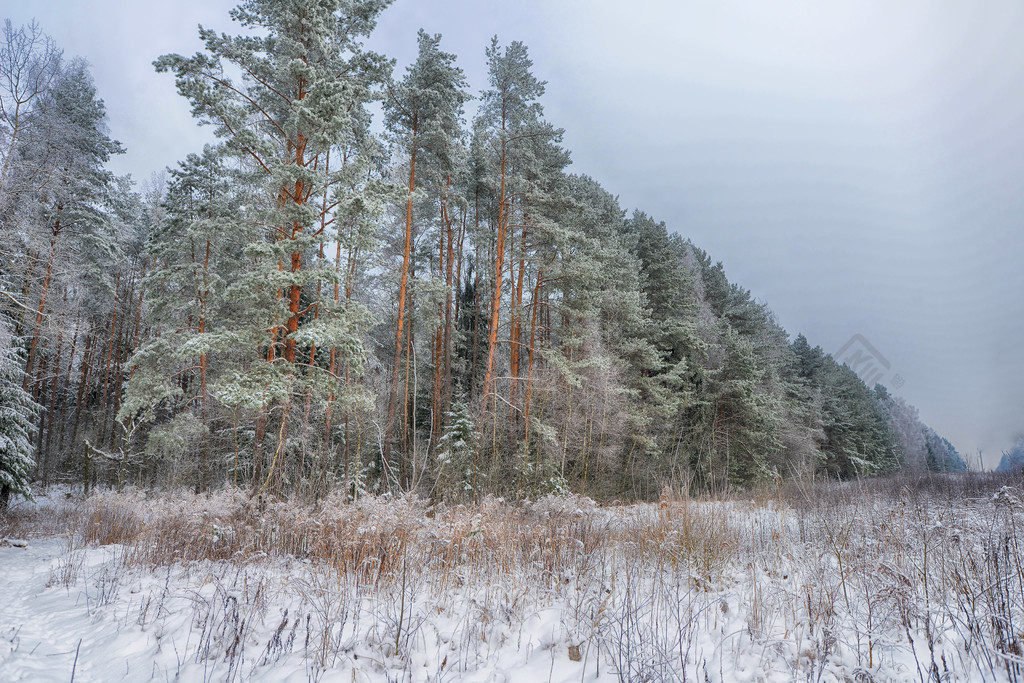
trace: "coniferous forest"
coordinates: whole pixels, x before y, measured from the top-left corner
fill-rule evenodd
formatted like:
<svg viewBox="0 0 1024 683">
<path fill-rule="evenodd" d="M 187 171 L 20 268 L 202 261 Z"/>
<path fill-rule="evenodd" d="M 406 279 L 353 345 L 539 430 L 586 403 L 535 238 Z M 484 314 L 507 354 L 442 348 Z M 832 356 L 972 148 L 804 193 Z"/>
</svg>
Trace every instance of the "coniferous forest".
<svg viewBox="0 0 1024 683">
<path fill-rule="evenodd" d="M 386 0 L 293 2 L 244 0 L 217 29 L 200 29 L 206 49 L 192 56 L 165 54 L 153 64 L 190 104 L 197 125 L 210 125 L 217 141 L 176 162 L 164 175 L 140 184 L 106 169 L 123 147 L 107 132 L 104 103 L 84 62 L 64 54 L 39 26 L 4 24 L 0 54 L 0 505 L 42 483 L 207 490 L 233 484 L 256 492 L 307 497 L 409 491 L 454 501 L 498 495 L 516 498 L 570 490 L 600 500 L 654 498 L 665 488 L 708 494 L 794 479 L 847 479 L 901 470 L 965 471 L 954 447 L 919 420 L 916 410 L 881 386 L 871 387 L 804 336 L 782 329 L 767 305 L 727 277 L 724 265 L 685 237 L 687 228 L 620 206 L 614 193 L 572 166 L 561 128 L 543 114 L 546 83 L 537 78 L 526 45 L 496 37 L 484 50 L 489 82 L 473 92 L 458 62 L 439 36 L 420 32 L 417 59 L 405 70 L 363 46 Z"/>
</svg>

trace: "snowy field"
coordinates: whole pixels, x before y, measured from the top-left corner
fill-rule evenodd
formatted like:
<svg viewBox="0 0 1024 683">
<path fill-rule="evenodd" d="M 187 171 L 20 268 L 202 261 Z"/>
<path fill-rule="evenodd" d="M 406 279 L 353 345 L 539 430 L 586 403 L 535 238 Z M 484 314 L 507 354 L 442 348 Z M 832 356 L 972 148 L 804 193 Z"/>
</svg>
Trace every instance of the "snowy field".
<svg viewBox="0 0 1024 683">
<path fill-rule="evenodd" d="M 942 480 L 929 488 L 883 485 L 818 487 L 810 493 L 721 502 L 663 500 L 660 504 L 602 507 L 582 498 L 554 498 L 517 506 L 491 500 L 473 506 L 433 507 L 424 501 L 366 498 L 354 504 L 251 501 L 239 490 L 205 496 L 110 493 L 86 498 L 54 492 L 33 504 L 19 504 L 0 528 L 0 678 L 4 681 L 591 681 L 1016 681 L 1023 675 L 1024 569 L 1019 546 L 1024 520 L 1019 488 Z"/>
</svg>

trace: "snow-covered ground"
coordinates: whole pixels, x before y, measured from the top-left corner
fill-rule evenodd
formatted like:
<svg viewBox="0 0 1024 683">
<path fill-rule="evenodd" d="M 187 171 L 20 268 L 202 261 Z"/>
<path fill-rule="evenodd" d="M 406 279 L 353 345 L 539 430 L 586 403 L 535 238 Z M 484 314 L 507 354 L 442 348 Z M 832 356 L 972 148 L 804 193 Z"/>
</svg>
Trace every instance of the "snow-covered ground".
<svg viewBox="0 0 1024 683">
<path fill-rule="evenodd" d="M 473 507 L 431 507 L 423 501 L 366 499 L 354 505 L 329 501 L 313 509 L 296 503 L 252 502 L 239 492 L 151 497 L 138 492 L 42 501 L 41 507 L 21 506 L 0 531 L 0 617 L 0 681 L 231 680 L 292 681 L 922 681 L 1014 680 L 1021 675 L 1024 581 L 1017 537 L 1024 515 L 1016 488 L 977 498 L 935 495 L 851 495 L 838 489 L 809 506 L 784 501 L 678 502 L 610 508 L 572 497 L 514 506 L 491 500 Z"/>
</svg>

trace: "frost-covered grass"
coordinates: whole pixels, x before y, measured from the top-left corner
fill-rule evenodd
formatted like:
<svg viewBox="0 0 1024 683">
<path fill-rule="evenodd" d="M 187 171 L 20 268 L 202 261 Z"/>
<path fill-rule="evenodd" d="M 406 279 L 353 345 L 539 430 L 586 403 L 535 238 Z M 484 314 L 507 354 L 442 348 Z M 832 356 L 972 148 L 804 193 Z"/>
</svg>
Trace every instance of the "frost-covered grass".
<svg viewBox="0 0 1024 683">
<path fill-rule="evenodd" d="M 583 498 L 555 498 L 515 505 L 491 499 L 472 506 L 433 505 L 420 499 L 365 498 L 353 504 L 330 498 L 314 507 L 298 502 L 250 500 L 241 490 L 210 495 L 107 493 L 87 498 L 55 496 L 36 506 L 21 505 L 0 523 L 0 538 L 29 537 L 29 547 L 0 546 L 0 594 L 13 597 L 0 603 L 0 669 L 8 680 L 94 680 L 593 681 L 749 681 L 1017 680 L 1022 677 L 1024 626 L 1023 508 L 1020 489 L 1004 480 L 971 477 L 821 486 L 729 501 L 685 501 L 666 495 L 660 503 L 603 508 Z"/>
</svg>

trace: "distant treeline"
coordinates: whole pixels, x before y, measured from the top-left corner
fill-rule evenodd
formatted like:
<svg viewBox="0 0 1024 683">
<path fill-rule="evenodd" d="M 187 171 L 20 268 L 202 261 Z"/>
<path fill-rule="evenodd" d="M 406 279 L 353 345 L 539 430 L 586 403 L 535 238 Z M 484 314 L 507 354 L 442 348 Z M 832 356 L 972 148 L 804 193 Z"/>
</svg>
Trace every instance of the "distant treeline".
<svg viewBox="0 0 1024 683">
<path fill-rule="evenodd" d="M 996 470 L 1001 473 L 1012 473 L 1024 470 L 1024 438 L 1021 438 L 1010 450 L 1004 453 Z"/>
</svg>

